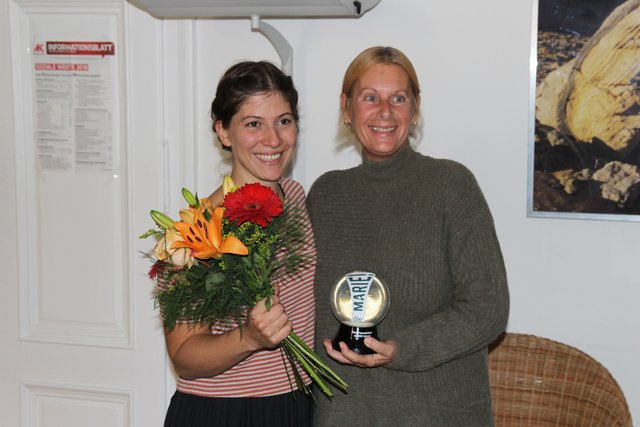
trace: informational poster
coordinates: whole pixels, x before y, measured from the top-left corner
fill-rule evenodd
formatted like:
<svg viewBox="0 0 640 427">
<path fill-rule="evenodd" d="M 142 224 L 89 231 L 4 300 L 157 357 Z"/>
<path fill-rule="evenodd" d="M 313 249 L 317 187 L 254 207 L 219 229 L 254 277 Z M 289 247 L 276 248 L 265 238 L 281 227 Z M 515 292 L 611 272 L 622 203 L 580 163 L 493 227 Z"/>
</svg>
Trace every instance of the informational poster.
<svg viewBox="0 0 640 427">
<path fill-rule="evenodd" d="M 126 120 L 124 5 L 120 2 L 37 2 L 16 0 L 11 2 L 11 36 L 14 92 L 13 107 L 15 122 L 16 215 L 20 219 L 19 232 L 20 274 L 19 279 L 21 340 L 126 348 L 132 345 L 130 272 L 129 192 Z"/>
<path fill-rule="evenodd" d="M 35 149 L 37 165 L 42 172 L 53 171 L 74 173 L 93 172 L 111 172 L 114 167 L 114 118 L 117 112 L 115 44 L 110 41 L 70 41 L 45 40 L 36 42 L 32 50 L 34 129 Z"/>
</svg>

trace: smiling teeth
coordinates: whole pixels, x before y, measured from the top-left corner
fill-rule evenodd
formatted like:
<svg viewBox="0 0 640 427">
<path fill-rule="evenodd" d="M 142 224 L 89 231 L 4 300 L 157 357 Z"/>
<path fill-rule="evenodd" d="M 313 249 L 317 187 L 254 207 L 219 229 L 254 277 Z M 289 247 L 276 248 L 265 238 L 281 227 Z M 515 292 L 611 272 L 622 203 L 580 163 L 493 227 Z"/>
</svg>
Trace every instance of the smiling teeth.
<svg viewBox="0 0 640 427">
<path fill-rule="evenodd" d="M 281 153 L 276 153 L 278 154 L 265 155 L 267 154 L 256 154 L 256 157 L 261 160 L 264 161 L 272 161 L 277 160 L 281 157 Z"/>
<path fill-rule="evenodd" d="M 385 127 L 387 128 L 379 127 L 371 127 L 372 130 L 376 132 L 391 132 L 395 130 L 395 126 L 393 127 Z"/>
</svg>

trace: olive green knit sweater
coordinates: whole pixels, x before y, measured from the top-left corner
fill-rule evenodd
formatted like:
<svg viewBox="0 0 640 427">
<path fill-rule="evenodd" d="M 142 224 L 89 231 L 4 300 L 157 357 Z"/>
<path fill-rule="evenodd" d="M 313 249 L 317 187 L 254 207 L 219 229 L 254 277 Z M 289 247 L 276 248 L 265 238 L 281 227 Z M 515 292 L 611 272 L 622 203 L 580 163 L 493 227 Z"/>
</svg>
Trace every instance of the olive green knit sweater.
<svg viewBox="0 0 640 427">
<path fill-rule="evenodd" d="M 380 162 L 365 161 L 356 168 L 325 173 L 312 186 L 307 201 L 317 243 L 318 261 L 315 284 L 317 307 L 316 349 L 323 354 L 321 339 L 334 337 L 339 325 L 329 306 L 329 294 L 334 282 L 345 274 L 356 270 L 374 272 L 387 283 L 390 291 L 390 306 L 387 316 L 378 326 L 379 339 L 397 341 L 399 348 L 396 360 L 386 366 L 370 369 L 339 365 L 331 359 L 331 365 L 349 384 L 348 394 L 337 393 L 332 401 L 319 396 L 315 420 L 317 426 L 492 426 L 490 393 L 487 369 L 487 345 L 505 329 L 508 315 L 509 301 L 505 269 L 491 214 L 482 193 L 470 171 L 456 162 L 423 156 L 406 144 L 393 158 Z"/>
</svg>

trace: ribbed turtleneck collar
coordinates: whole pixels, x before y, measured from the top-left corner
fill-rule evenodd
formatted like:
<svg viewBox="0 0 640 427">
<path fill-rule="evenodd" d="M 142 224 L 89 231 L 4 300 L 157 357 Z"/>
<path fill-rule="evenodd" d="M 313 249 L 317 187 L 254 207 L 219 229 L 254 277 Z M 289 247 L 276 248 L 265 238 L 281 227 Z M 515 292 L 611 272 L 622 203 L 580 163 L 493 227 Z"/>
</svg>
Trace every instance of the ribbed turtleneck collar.
<svg viewBox="0 0 640 427">
<path fill-rule="evenodd" d="M 402 173 L 402 172 L 407 170 L 407 163 L 418 156 L 411 146 L 410 142 L 407 142 L 390 158 L 380 161 L 370 160 L 363 156 L 363 161 L 360 168 L 366 175 L 375 178 L 386 178 L 392 175 L 399 177 Z"/>
</svg>

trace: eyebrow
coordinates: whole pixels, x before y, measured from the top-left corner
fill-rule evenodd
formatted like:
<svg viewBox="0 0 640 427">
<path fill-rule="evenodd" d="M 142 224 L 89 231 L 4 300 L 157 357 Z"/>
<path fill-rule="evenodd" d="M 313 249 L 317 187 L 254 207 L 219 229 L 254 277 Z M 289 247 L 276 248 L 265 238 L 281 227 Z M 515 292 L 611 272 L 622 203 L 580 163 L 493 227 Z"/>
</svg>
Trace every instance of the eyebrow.
<svg viewBox="0 0 640 427">
<path fill-rule="evenodd" d="M 262 116 L 254 115 L 248 115 L 239 119 L 240 121 L 244 121 L 250 119 L 255 119 L 262 120 L 266 119 Z M 293 117 L 293 113 L 291 112 L 286 112 L 280 114 L 275 117 L 277 118 L 281 118 L 286 116 L 290 116 Z"/>
<path fill-rule="evenodd" d="M 371 87 L 363 87 L 357 92 L 360 93 L 361 93 L 365 91 L 370 91 L 379 92 L 379 90 L 375 88 Z M 400 89 L 392 92 L 395 93 L 403 93 L 407 94 L 411 92 L 410 91 L 409 89 Z"/>
</svg>

